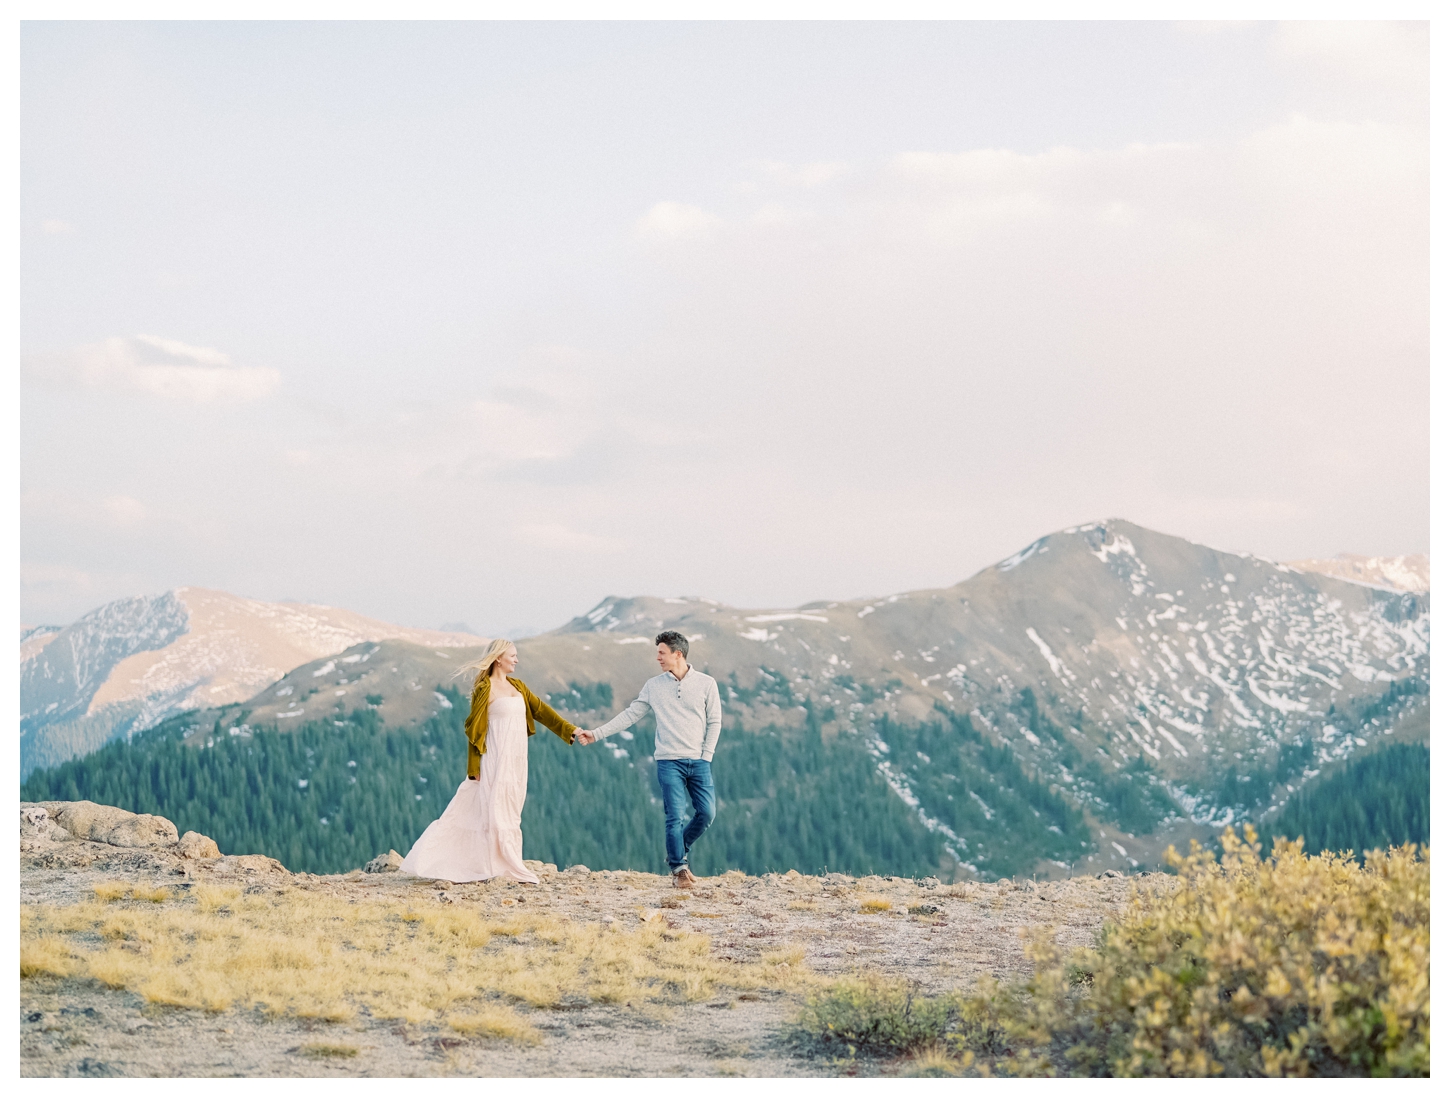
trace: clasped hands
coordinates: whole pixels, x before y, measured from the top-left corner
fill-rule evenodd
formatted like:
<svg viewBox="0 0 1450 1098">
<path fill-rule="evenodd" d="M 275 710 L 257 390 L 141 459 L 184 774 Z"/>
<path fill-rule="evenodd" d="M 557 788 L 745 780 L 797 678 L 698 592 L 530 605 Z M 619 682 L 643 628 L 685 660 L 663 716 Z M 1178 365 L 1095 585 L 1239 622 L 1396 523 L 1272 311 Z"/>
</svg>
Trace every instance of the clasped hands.
<svg viewBox="0 0 1450 1098">
<path fill-rule="evenodd" d="M 577 729 L 572 740 L 577 744 L 587 745 L 595 741 L 596 737 L 594 733 L 588 730 L 582 729 Z"/>
</svg>

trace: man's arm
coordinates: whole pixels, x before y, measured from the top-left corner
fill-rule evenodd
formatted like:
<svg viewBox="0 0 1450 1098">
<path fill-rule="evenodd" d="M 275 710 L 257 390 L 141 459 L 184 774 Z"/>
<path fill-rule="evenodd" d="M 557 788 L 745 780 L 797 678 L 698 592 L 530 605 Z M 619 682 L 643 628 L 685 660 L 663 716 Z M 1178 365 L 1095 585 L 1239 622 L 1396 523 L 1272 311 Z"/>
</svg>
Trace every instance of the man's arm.
<svg viewBox="0 0 1450 1098">
<path fill-rule="evenodd" d="M 641 719 L 650 711 L 651 707 L 647 699 L 647 695 L 649 688 L 647 683 L 638 696 L 626 709 L 598 728 L 593 730 L 590 735 L 590 741 L 596 741 L 617 732 L 628 728 Z"/>
<path fill-rule="evenodd" d="M 707 761 L 712 760 L 721 729 L 721 705 L 718 686 L 713 680 L 706 696 L 705 708 L 706 714 L 706 728 L 703 747 L 702 758 Z"/>
</svg>

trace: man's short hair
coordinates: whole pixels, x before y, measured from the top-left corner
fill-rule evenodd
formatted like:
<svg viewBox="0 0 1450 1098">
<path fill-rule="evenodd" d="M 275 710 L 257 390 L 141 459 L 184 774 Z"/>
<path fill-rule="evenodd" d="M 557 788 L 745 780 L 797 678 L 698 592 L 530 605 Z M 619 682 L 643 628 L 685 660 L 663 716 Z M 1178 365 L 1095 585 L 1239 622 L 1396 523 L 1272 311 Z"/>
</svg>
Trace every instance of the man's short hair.
<svg viewBox="0 0 1450 1098">
<path fill-rule="evenodd" d="M 689 643 L 686 637 L 677 631 L 668 630 L 656 635 L 655 644 L 665 644 L 673 651 L 683 656 L 688 656 L 689 648 Z"/>
</svg>

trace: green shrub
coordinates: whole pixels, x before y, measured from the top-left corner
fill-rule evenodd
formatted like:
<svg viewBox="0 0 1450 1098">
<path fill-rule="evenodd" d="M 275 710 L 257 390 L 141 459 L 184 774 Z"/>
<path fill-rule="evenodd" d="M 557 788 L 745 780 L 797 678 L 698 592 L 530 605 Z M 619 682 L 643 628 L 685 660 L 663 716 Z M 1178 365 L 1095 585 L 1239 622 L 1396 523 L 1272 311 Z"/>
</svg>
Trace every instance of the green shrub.
<svg viewBox="0 0 1450 1098">
<path fill-rule="evenodd" d="M 1097 946 L 1062 956 L 1047 934 L 1028 944 L 1036 974 L 1024 983 L 1004 984 L 984 979 L 975 992 L 926 995 L 905 982 L 863 976 L 840 981 L 810 999 L 795 1025 L 796 1042 L 855 1055 L 909 1055 L 902 1071 L 918 1075 L 957 1075 L 974 1065 L 981 1074 L 1143 1077 L 1282 1076 L 1429 1076 L 1429 855 L 1411 846 L 1367 853 L 1362 865 L 1346 854 L 1305 857 L 1299 844 L 1280 839 L 1264 860 L 1251 826 L 1240 839 L 1231 829 L 1222 834 L 1223 860 L 1195 844 L 1186 858 L 1169 848 L 1164 857 L 1179 873 L 1166 888 L 1138 888 L 1121 920 L 1105 925 Z"/>
<path fill-rule="evenodd" d="M 1262 860 L 1252 827 L 1241 841 L 1232 830 L 1224 832 L 1222 863 L 1196 845 L 1187 858 L 1167 852 L 1180 877 L 1168 891 L 1136 893 L 1123 920 L 1106 926 L 1098 946 L 1064 959 L 1046 937 L 1030 947 L 1037 973 L 1024 986 L 984 990 L 978 1000 L 996 1009 L 1009 1051 L 994 1066 L 1011 1073 L 1110 1076 L 1427 1076 L 1429 1072 L 1429 859 L 1411 846 L 1366 855 L 1363 865 L 1344 855 L 1305 856 L 1299 844 L 1280 839 L 1269 858 Z"/>
<path fill-rule="evenodd" d="M 792 1032 L 795 1044 L 851 1057 L 861 1054 L 892 1055 L 941 1051 L 958 1058 L 975 1051 L 1001 1051 L 989 1005 L 953 992 L 935 996 L 923 995 L 916 984 L 875 975 L 845 977 L 808 998 Z"/>
</svg>

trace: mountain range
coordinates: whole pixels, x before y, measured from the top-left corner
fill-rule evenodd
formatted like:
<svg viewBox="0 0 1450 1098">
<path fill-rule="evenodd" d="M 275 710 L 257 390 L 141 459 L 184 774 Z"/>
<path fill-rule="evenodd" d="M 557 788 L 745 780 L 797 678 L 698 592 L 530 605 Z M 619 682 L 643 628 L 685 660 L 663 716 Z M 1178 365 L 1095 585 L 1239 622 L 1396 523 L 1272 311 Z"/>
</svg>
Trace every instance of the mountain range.
<svg viewBox="0 0 1450 1098">
<path fill-rule="evenodd" d="M 1341 554 L 1333 558 L 1290 561 L 1290 566 L 1300 570 L 1320 572 L 1329 575 L 1393 589 L 1424 593 L 1430 591 L 1430 562 L 1428 554 L 1416 554 L 1391 557 L 1374 557 L 1351 554 Z"/>
<path fill-rule="evenodd" d="M 962 875 L 1005 864 L 1002 846 L 1018 840 L 1049 873 L 1155 862 L 1164 843 L 1272 811 L 1321 772 L 1387 741 L 1428 739 L 1429 592 L 1408 587 L 1429 575 L 1404 564 L 1367 566 L 1350 557 L 1288 565 L 1210 548 L 1116 519 L 1052 533 L 953 587 L 779 609 L 736 609 L 701 598 L 610 597 L 553 632 L 518 640 L 521 676 L 580 724 L 596 723 L 624 705 L 655 668 L 652 637 L 666 627 L 691 637 L 691 662 L 720 680 L 729 733 L 758 753 L 771 739 L 818 743 L 832 758 L 865 757 L 870 774 Z M 217 731 L 340 725 L 361 709 L 392 728 L 442 719 L 464 701 L 453 673 L 486 642 L 477 636 L 398 629 L 317 607 L 257 603 L 185 588 L 158 599 L 109 604 L 47 640 L 33 632 L 22 660 L 22 759 L 41 767 L 95 748 L 106 736 L 76 736 L 81 723 L 109 712 L 111 737 L 171 718 L 190 742 L 213 742 Z M 220 661 L 228 619 L 312 648 L 291 665 L 279 639 L 272 656 Z M 645 751 L 640 742 L 608 744 L 606 757 L 633 768 Z"/>
<path fill-rule="evenodd" d="M 153 726 L 173 713 L 245 701 L 298 665 L 367 641 L 397 638 L 421 645 L 449 648 L 478 645 L 480 639 L 472 635 L 399 627 L 336 608 L 298 603 L 269 603 L 202 588 L 182 587 L 155 597 L 122 599 L 104 605 L 67 626 L 22 626 L 20 661 L 21 704 L 20 735 L 22 773 L 92 751 L 113 738 Z"/>
</svg>

